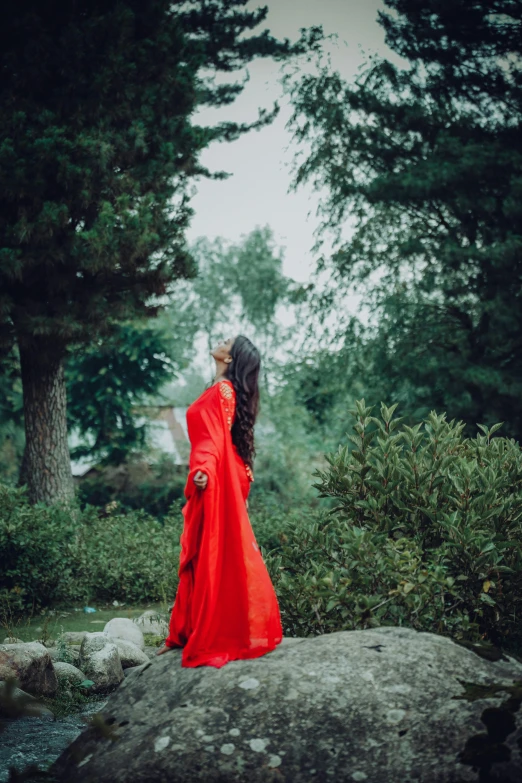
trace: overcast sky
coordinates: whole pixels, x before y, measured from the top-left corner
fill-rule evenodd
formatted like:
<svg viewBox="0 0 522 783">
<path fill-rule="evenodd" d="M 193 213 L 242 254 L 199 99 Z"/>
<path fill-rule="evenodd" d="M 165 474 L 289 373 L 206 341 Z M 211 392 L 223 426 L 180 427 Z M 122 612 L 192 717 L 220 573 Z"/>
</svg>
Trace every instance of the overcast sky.
<svg viewBox="0 0 522 783">
<path fill-rule="evenodd" d="M 315 215 L 318 197 L 309 186 L 302 187 L 297 193 L 289 193 L 294 150 L 290 133 L 284 129 L 290 115 L 290 108 L 279 83 L 281 65 L 269 60 L 260 60 L 248 66 L 250 81 L 234 104 L 218 111 L 206 109 L 197 115 L 197 122 L 219 122 L 225 120 L 248 122 L 256 118 L 258 107 L 270 108 L 276 100 L 281 104 L 281 112 L 273 124 L 258 131 L 252 131 L 235 142 L 214 144 L 203 154 L 201 162 L 212 170 L 225 170 L 233 175 L 226 181 L 201 180 L 192 203 L 195 213 L 188 234 L 189 241 L 203 235 L 212 238 L 218 236 L 235 241 L 258 225 L 269 225 L 274 231 L 277 243 L 285 248 L 284 273 L 300 281 L 306 281 L 313 267 L 314 260 L 311 250 L 318 221 Z M 334 66 L 349 80 L 370 53 L 391 54 L 384 42 L 384 32 L 377 22 L 377 10 L 385 8 L 380 0 L 268 0 L 269 12 L 266 22 L 259 29 L 268 28 L 275 37 L 296 40 L 302 27 L 322 25 L 326 35 L 337 32 L 340 43 L 328 46 Z M 266 3 L 250 2 L 247 7 L 253 9 Z"/>
</svg>

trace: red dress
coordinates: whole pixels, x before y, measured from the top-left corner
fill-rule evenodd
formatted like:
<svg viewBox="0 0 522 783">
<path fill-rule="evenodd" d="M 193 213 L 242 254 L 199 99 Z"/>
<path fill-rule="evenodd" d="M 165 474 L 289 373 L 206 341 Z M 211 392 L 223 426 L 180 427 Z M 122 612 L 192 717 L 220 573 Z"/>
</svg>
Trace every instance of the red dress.
<svg viewBox="0 0 522 783">
<path fill-rule="evenodd" d="M 274 649 L 283 639 L 279 608 L 275 592 L 252 529 L 245 504 L 253 477 L 233 444 L 230 432 L 235 416 L 235 391 L 231 381 L 223 380 L 208 388 L 187 410 L 187 423 L 191 449 L 188 478 L 185 487 L 184 526 L 180 541 L 179 583 L 170 621 L 166 646 L 182 646 L 182 667 L 209 665 L 219 668 L 231 660 L 258 657 Z M 198 489 L 192 480 L 199 469 L 208 475 L 208 481 L 205 490 Z"/>
</svg>

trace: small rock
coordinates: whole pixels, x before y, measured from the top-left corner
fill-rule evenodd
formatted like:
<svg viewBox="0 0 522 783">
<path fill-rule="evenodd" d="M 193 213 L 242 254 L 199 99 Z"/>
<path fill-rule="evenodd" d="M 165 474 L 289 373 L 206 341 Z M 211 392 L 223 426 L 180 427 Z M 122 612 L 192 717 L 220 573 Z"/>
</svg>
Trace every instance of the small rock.
<svg viewBox="0 0 522 783">
<path fill-rule="evenodd" d="M 87 679 L 91 679 L 95 683 L 92 687 L 92 693 L 107 693 L 117 687 L 124 678 L 123 670 L 115 641 L 102 632 L 86 633 L 81 645 L 79 667 L 85 674 Z"/>
<path fill-rule="evenodd" d="M 146 610 L 136 621 L 136 623 L 144 634 L 153 634 L 159 636 L 167 636 L 169 628 L 168 622 L 160 616 L 158 612 L 154 610 Z"/>
<path fill-rule="evenodd" d="M 49 652 L 44 645 L 37 642 L 6 644 L 0 645 L 0 680 L 6 680 L 11 677 L 15 677 L 22 689 L 34 695 L 54 696 L 58 688 L 58 683 Z"/>
<path fill-rule="evenodd" d="M 125 639 L 118 638 L 114 638 L 114 641 L 117 647 L 121 663 L 124 670 L 130 667 L 138 666 L 149 661 L 150 659 L 148 654 L 133 643 Z"/>
<path fill-rule="evenodd" d="M 32 717 L 54 717 L 52 712 L 33 696 L 17 687 L 10 687 L 6 682 L 0 681 L 0 698 L 1 708 L 0 712 L 2 717 L 11 718 L 18 718 L 23 716 Z"/>
<path fill-rule="evenodd" d="M 72 686 L 78 684 L 78 686 L 82 682 L 87 679 L 83 672 L 76 667 L 68 663 L 59 661 L 54 664 L 54 667 L 60 686 L 64 686 L 68 689 Z"/>
<path fill-rule="evenodd" d="M 6 637 L 3 642 L 3 644 L 17 644 L 24 643 L 23 640 L 16 637 Z"/>
<path fill-rule="evenodd" d="M 135 644 L 140 650 L 144 651 L 145 645 L 142 631 L 138 626 L 138 625 L 128 618 L 113 618 L 104 627 L 103 633 L 111 637 L 125 639 Z"/>
<path fill-rule="evenodd" d="M 89 632 L 85 631 L 78 632 L 65 632 L 59 637 L 67 643 L 71 645 L 81 645 L 85 636 Z"/>
</svg>

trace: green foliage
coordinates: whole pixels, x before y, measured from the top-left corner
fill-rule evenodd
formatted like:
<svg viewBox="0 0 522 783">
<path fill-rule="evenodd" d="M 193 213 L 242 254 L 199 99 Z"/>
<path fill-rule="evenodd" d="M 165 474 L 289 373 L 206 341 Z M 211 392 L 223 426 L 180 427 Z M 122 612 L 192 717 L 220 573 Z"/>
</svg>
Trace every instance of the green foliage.
<svg viewBox="0 0 522 783">
<path fill-rule="evenodd" d="M 484 638 L 514 646 L 522 641 L 517 618 L 521 609 L 522 567 L 522 452 L 516 441 L 492 436 L 501 425 L 490 428 L 480 425 L 483 434 L 471 439 L 462 437 L 463 424 L 432 412 L 424 421 L 410 428 L 393 415 L 397 406 L 381 406 L 381 418 L 373 417 L 364 400 L 355 402 L 353 433 L 337 452 L 327 455 L 329 469 L 317 472 L 316 487 L 322 496 L 332 498 L 337 505 L 328 513 L 309 515 L 296 529 L 289 524 L 282 533 L 282 546 L 270 555 L 270 568 L 281 602 L 287 631 L 299 635 L 386 624 L 404 624 L 415 628 L 470 639 Z"/>
<path fill-rule="evenodd" d="M 0 90 L 0 165 L 5 174 L 0 191 L 0 287 L 3 293 L 0 311 L 0 342 L 5 345 L 39 335 L 53 338 L 55 352 L 68 343 L 89 342 L 113 323 L 158 311 L 158 300 L 177 278 L 195 274 L 183 236 L 191 213 L 188 204 L 190 178 L 212 174 L 199 163 L 200 152 L 214 141 L 235 139 L 246 131 L 268 124 L 278 111 L 261 111 L 258 119 L 248 124 L 225 122 L 202 128 L 192 122 L 197 106 L 221 107 L 232 103 L 245 85 L 235 82 L 216 84 L 215 73 L 235 73 L 257 57 L 287 58 L 314 46 L 320 31 L 303 32 L 300 42 L 279 41 L 267 32 L 253 32 L 267 15 L 266 7 L 246 12 L 244 0 L 218 0 L 210 5 L 199 0 L 185 2 L 125 0 L 107 0 L 102 7 L 86 3 L 58 8 L 34 0 L 20 4 L 8 2 L 0 35 L 2 78 Z"/>
<path fill-rule="evenodd" d="M 223 178 L 224 172 L 210 173 L 200 162 L 200 153 L 214 141 L 231 141 L 251 129 L 264 127 L 278 112 L 262 110 L 252 123 L 221 122 L 212 126 L 198 126 L 193 120 L 200 106 L 223 107 L 232 103 L 246 84 L 216 80 L 216 74 L 235 74 L 257 57 L 287 58 L 315 47 L 320 30 L 303 31 L 298 43 L 276 40 L 267 30 L 255 32 L 269 9 L 245 10 L 246 0 L 174 0 L 108 0 L 102 4 L 22 2 L 7 1 L 0 33 L 0 167 L 4 175 L 0 183 L 0 355 L 17 344 L 21 360 L 27 442 L 21 468 L 32 502 L 61 500 L 72 495 L 66 434 L 63 362 L 68 350 L 114 333 L 119 324 L 158 314 L 177 279 L 193 277 L 196 270 L 186 246 L 185 231 L 190 219 L 191 178 L 201 176 Z M 95 383 L 94 410 L 87 408 L 87 422 L 76 412 L 81 425 L 93 431 L 97 448 L 117 454 L 127 451 L 136 434 L 129 421 L 128 406 L 98 405 L 110 387 Z M 46 452 L 54 448 L 53 475 Z"/>
<path fill-rule="evenodd" d="M 336 234 L 336 252 L 319 266 L 332 274 L 316 307 L 337 317 L 334 330 L 346 360 L 345 387 L 350 396 L 363 380 L 365 398 L 375 402 L 389 395 L 404 404 L 406 413 L 422 417 L 435 407 L 468 423 L 506 420 L 506 434 L 522 439 L 521 283 L 522 279 L 522 86 L 521 71 L 522 13 L 520 3 L 456 0 L 450 3 L 435 0 L 385 0 L 385 10 L 378 13 L 387 41 L 400 63 L 373 56 L 351 84 L 320 61 L 317 73 L 299 74 L 288 81 L 295 111 L 292 123 L 297 141 L 306 143 L 294 183 L 310 181 L 320 190 L 324 225 Z M 355 288 L 361 293 L 373 321 L 369 329 L 360 328 L 361 344 L 354 342 L 354 330 L 343 316 L 346 295 Z M 350 223 L 349 240 L 343 240 L 343 229 Z"/>
<path fill-rule="evenodd" d="M 491 345 L 487 350 L 488 357 L 481 354 L 481 347 L 463 330 L 459 312 L 450 307 L 423 299 L 423 296 L 399 287 L 382 297 L 379 310 L 381 317 L 378 324 L 359 329 L 359 340 L 354 339 L 355 325 L 346 330 L 339 358 L 347 368 L 343 384 L 375 405 L 392 392 L 408 419 L 415 422 L 426 416 L 432 409 L 445 410 L 465 422 L 465 435 L 476 434 L 476 420 L 490 426 L 500 419 L 504 419 L 503 434 L 520 440 L 519 401 L 522 394 L 522 379 L 514 366 L 507 374 L 505 365 L 495 365 L 494 355 L 500 347 Z M 510 314 L 505 310 L 503 317 L 509 320 Z"/>
<path fill-rule="evenodd" d="M 0 485 L 0 560 L 2 564 L 0 589 L 3 601 L 9 601 L 10 610 L 21 613 L 25 609 L 68 603 L 112 600 L 116 596 L 128 603 L 164 600 L 175 595 L 182 518 L 177 503 L 161 523 L 144 512 L 107 513 L 88 506 L 85 510 L 62 508 L 58 505 L 47 507 L 42 504 L 30 505 L 24 490 Z"/>
<path fill-rule="evenodd" d="M 266 503 L 272 503 L 287 511 L 296 505 L 302 506 L 307 503 L 314 504 L 318 496 L 311 486 L 313 470 L 323 463 L 322 452 L 324 446 L 320 431 L 315 424 L 312 417 L 303 405 L 296 404 L 291 383 L 283 381 L 270 394 L 263 387 L 261 397 L 261 411 L 256 428 L 256 443 L 255 480 L 251 489 L 252 503 L 258 496 Z M 284 367 L 280 374 L 285 375 Z"/>
<path fill-rule="evenodd" d="M 72 664 L 74 663 L 75 657 L 71 648 L 64 637 L 61 635 L 57 638 L 56 645 L 56 660 L 62 662 Z"/>
<path fill-rule="evenodd" d="M 287 497 L 282 496 L 277 492 L 271 492 L 252 486 L 248 501 L 248 513 L 256 539 L 264 555 L 271 551 L 279 548 L 284 540 L 286 528 L 292 523 L 299 527 L 301 515 L 306 516 L 313 507 L 313 502 L 307 498 L 299 498 L 294 495 L 293 502 L 289 502 Z"/>
<path fill-rule="evenodd" d="M 277 306 L 286 300 L 292 287 L 292 281 L 282 274 L 282 250 L 276 251 L 273 234 L 269 226 L 262 228 L 256 228 L 238 245 L 233 248 L 235 288 L 241 296 L 243 315 L 257 330 L 269 331 L 274 321 Z"/>
<path fill-rule="evenodd" d="M 119 324 L 110 337 L 98 340 L 82 350 L 69 353 L 66 365 L 68 404 L 67 412 L 69 428 L 74 428 L 85 441 L 70 452 L 72 457 L 97 456 L 106 464 L 119 464 L 133 451 L 142 449 L 146 446 L 147 427 L 137 423 L 138 405 L 147 403 L 152 397 L 158 399 L 160 388 L 184 367 L 191 352 L 196 328 L 195 314 L 177 296 L 158 318 L 150 321 L 137 321 Z"/>
<path fill-rule="evenodd" d="M 140 406 L 148 403 L 163 404 L 171 400 L 162 394 L 162 389 L 185 368 L 192 353 L 197 321 L 196 313 L 182 295 L 171 296 L 168 306 L 154 319 L 121 323 L 114 328 L 110 336 L 99 337 L 90 346 L 78 346 L 68 352 L 65 367 L 68 400 L 67 409 L 68 427 L 78 438 L 80 444 L 71 449 L 71 457 L 76 458 L 96 456 L 102 464 L 118 464 L 125 461 L 133 454 L 147 448 L 147 422 L 140 423 Z M 4 403 L 0 407 L 0 474 L 4 482 L 16 483 L 23 452 L 23 403 L 18 352 L 14 348 L 0 365 L 0 386 Z"/>
<path fill-rule="evenodd" d="M 163 646 L 165 640 L 165 636 L 161 636 L 149 633 L 145 633 L 144 636 L 145 646 L 159 647 Z"/>
<path fill-rule="evenodd" d="M 3 481 L 10 483 L 15 483 L 18 477 L 19 465 L 23 454 L 24 440 L 23 399 L 18 357 L 18 352 L 13 348 L 4 356 L 0 358 L 0 475 Z"/>
<path fill-rule="evenodd" d="M 83 523 L 79 530 L 74 554 L 77 568 L 82 577 L 77 587 L 83 588 L 85 601 L 110 601 L 116 596 L 128 604 L 150 601 L 167 600 L 175 595 L 182 519 L 177 503 L 171 515 L 165 517 L 161 523 L 143 511 L 110 514 L 104 518 L 96 509 L 88 507 L 83 515 Z"/>
<path fill-rule="evenodd" d="M 47 605 L 62 598 L 70 589 L 75 577 L 75 565 L 72 557 L 77 526 L 71 513 L 61 508 L 52 509 L 40 504 L 30 507 L 24 490 L 0 485 L 0 560 L 2 567 L 0 578 L 0 589 L 17 603 L 29 607 Z"/>
<path fill-rule="evenodd" d="M 168 514 L 173 503 L 182 499 L 186 480 L 187 469 L 185 465 L 180 466 L 173 463 L 169 455 L 164 455 L 152 464 L 130 460 L 116 468 L 110 466 L 97 468 L 79 480 L 77 487 L 77 500 L 81 507 L 88 505 L 99 507 L 114 506 L 124 512 L 141 509 L 160 520 Z"/>
<path fill-rule="evenodd" d="M 275 318 L 278 306 L 289 301 L 296 284 L 282 273 L 282 250 L 276 248 L 273 234 L 269 226 L 256 228 L 237 243 L 228 242 L 219 237 L 211 241 L 205 238 L 199 238 L 190 249 L 198 267 L 198 277 L 190 284 L 193 306 L 198 312 L 197 321 L 209 344 L 221 334 L 218 330 L 231 329 L 234 322 L 242 330 L 246 327 L 254 331 L 258 340 L 274 338 L 281 328 Z"/>
</svg>

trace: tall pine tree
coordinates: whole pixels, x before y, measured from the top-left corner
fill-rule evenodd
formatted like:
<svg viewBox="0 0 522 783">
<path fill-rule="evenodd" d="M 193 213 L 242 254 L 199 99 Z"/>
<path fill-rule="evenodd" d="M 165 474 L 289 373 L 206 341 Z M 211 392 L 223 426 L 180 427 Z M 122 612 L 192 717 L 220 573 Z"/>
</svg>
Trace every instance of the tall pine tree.
<svg viewBox="0 0 522 783">
<path fill-rule="evenodd" d="M 327 67 L 292 84 L 295 136 L 311 144 L 311 151 L 299 165 L 296 183 L 311 179 L 330 195 L 324 200 L 324 224 L 338 231 L 351 219 L 356 228 L 347 242 L 340 241 L 330 266 L 342 291 L 358 284 L 383 325 L 368 341 L 358 369 L 366 365 L 379 393 L 387 389 L 387 398 L 402 398 L 413 408 L 437 406 L 470 423 L 506 420 L 505 433 L 522 438 L 522 4 L 517 0 L 384 0 L 388 11 L 379 14 L 389 47 L 404 60 L 401 66 L 375 56 L 350 86 Z"/>
<path fill-rule="evenodd" d="M 200 152 L 214 140 L 231 140 L 270 121 L 275 112 L 264 112 L 251 124 L 222 123 L 214 127 L 199 127 L 192 118 L 198 105 L 227 106 L 240 94 L 244 84 L 212 79 L 217 72 L 234 73 L 258 56 L 284 58 L 307 49 L 318 38 L 318 30 L 305 34 L 297 44 L 275 40 L 268 31 L 253 33 L 266 16 L 267 8 L 245 11 L 246 0 L 74 0 L 9 0 L 4 4 L 0 40 L 0 344 L 6 353 L 15 341 L 19 351 L 23 386 L 26 444 L 22 472 L 32 501 L 52 502 L 73 495 L 67 438 L 64 357 L 70 347 L 111 332 L 119 321 L 154 314 L 175 279 L 195 274 L 183 239 L 190 214 L 188 185 L 194 176 L 211 176 L 198 162 Z"/>
</svg>

